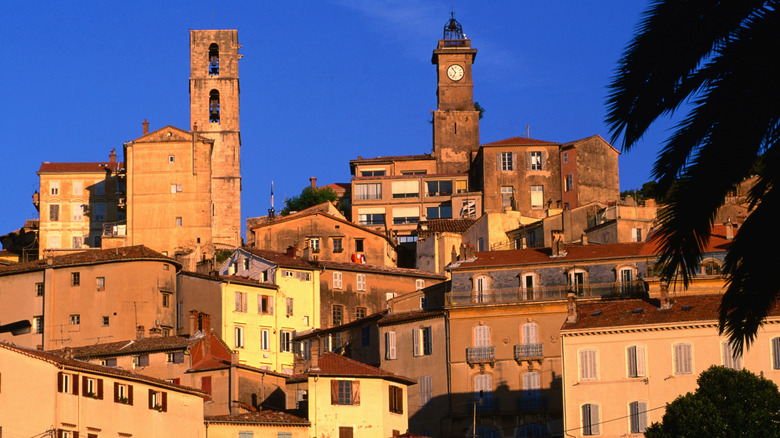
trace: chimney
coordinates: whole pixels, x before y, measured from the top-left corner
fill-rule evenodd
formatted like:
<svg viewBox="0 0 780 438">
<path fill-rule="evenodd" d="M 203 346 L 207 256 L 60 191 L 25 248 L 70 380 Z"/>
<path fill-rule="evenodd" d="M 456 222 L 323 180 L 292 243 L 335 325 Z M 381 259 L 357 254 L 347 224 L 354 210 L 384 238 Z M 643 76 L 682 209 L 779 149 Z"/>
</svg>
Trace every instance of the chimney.
<svg viewBox="0 0 780 438">
<path fill-rule="evenodd" d="M 454 263 L 458 261 L 458 254 L 454 244 L 452 245 L 451 258 L 451 263 Z"/>
<path fill-rule="evenodd" d="M 588 245 L 588 239 L 587 234 L 583 232 L 581 236 L 581 244 L 585 246 L 586 245 Z"/>
<path fill-rule="evenodd" d="M 474 246 L 470 244 L 466 244 L 464 248 L 465 249 L 465 253 L 464 260 L 468 260 L 473 258 L 475 257 L 475 253 Z"/>
<path fill-rule="evenodd" d="M 137 340 L 139 340 L 144 339 L 145 333 L 145 331 L 144 326 L 140 325 L 138 327 L 137 325 L 136 336 Z"/>
<path fill-rule="evenodd" d="M 231 365 L 234 366 L 238 365 L 239 363 L 239 352 L 238 350 L 235 350 L 231 351 Z"/>
<path fill-rule="evenodd" d="M 148 120 L 145 119 L 143 123 L 142 122 L 143 128 L 143 135 L 147 135 L 149 132 L 149 124 Z"/>
<path fill-rule="evenodd" d="M 115 148 L 112 148 L 110 155 L 109 153 L 110 163 L 110 167 L 112 170 L 116 168 L 116 158 L 117 156 L 115 152 Z"/>
<path fill-rule="evenodd" d="M 210 333 L 211 331 L 210 320 L 210 315 L 206 313 L 199 313 L 199 326 L 201 327 L 201 331 L 204 333 Z"/>
<path fill-rule="evenodd" d="M 672 306 L 672 301 L 669 295 L 668 288 L 668 283 L 662 283 L 660 286 L 661 292 L 660 290 L 661 298 L 661 304 L 660 309 L 669 310 Z"/>
<path fill-rule="evenodd" d="M 191 310 L 189 313 L 190 324 L 189 331 L 189 335 L 192 336 L 199 330 L 198 317 L 198 312 L 195 310 Z"/>
<path fill-rule="evenodd" d="M 731 241 L 734 237 L 734 228 L 730 219 L 730 217 L 725 225 L 726 227 L 726 239 Z"/>
<path fill-rule="evenodd" d="M 578 319 L 577 308 L 576 301 L 574 293 L 569 293 L 567 299 L 568 303 L 567 304 L 568 313 L 566 323 L 576 323 Z"/>
<path fill-rule="evenodd" d="M 309 178 L 310 180 L 311 188 L 314 189 L 316 188 L 316 182 L 317 178 L 315 177 L 311 177 Z"/>
<path fill-rule="evenodd" d="M 70 347 L 66 347 L 63 349 L 63 353 L 62 357 L 65 359 L 69 360 L 73 359 L 73 352 L 71 348 Z"/>
<path fill-rule="evenodd" d="M 564 246 L 563 247 L 564 233 L 562 230 L 551 230 L 552 242 L 552 252 L 551 257 L 560 257 L 565 255 Z"/>
<path fill-rule="evenodd" d="M 317 337 L 311 344 L 310 351 L 310 362 L 309 371 L 321 371 L 318 365 L 321 348 L 321 342 L 323 342 L 322 338 Z"/>
<path fill-rule="evenodd" d="M 291 245 L 293 246 L 289 246 L 286 251 L 286 255 L 291 257 L 295 257 L 297 252 L 297 249 L 296 245 Z"/>
</svg>

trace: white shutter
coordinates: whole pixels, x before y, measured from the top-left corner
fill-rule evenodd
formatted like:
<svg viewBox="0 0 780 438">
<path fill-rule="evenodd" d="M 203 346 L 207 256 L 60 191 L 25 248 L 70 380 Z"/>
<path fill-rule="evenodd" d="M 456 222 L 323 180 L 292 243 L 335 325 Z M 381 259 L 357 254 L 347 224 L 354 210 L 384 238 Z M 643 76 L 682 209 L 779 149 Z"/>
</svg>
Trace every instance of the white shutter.
<svg viewBox="0 0 780 438">
<path fill-rule="evenodd" d="M 490 326 L 478 326 L 474 328 L 474 347 L 485 347 L 490 346 Z"/>
<path fill-rule="evenodd" d="M 599 421 L 600 423 L 599 405 L 593 404 L 590 405 L 591 423 L 591 430 L 593 435 L 600 435 L 600 428 Z"/>
<path fill-rule="evenodd" d="M 596 350 L 581 350 L 580 353 L 580 380 L 593 380 L 597 378 L 597 367 Z"/>
<path fill-rule="evenodd" d="M 512 158 L 512 170 L 514 171 L 519 170 L 519 165 L 517 156 L 517 152 L 512 152 L 511 156 Z"/>
<path fill-rule="evenodd" d="M 416 356 L 420 356 L 420 330 L 418 329 L 413 329 L 413 355 Z"/>
<path fill-rule="evenodd" d="M 392 360 L 396 359 L 396 334 L 393 330 L 385 333 L 386 343 L 386 360 Z"/>
<path fill-rule="evenodd" d="M 640 433 L 644 432 L 647 427 L 647 416 L 646 412 L 647 410 L 647 406 L 645 402 L 637 402 L 637 411 L 638 420 L 637 425 Z"/>
<path fill-rule="evenodd" d="M 420 387 L 419 392 L 420 406 L 424 406 L 429 404 L 431 400 L 432 396 L 432 376 L 421 376 L 419 379 L 419 383 Z"/>
<path fill-rule="evenodd" d="M 645 348 L 642 346 L 635 346 L 636 362 L 636 377 L 642 377 L 646 375 L 645 364 Z"/>
<path fill-rule="evenodd" d="M 780 369 L 780 338 L 775 338 L 771 340 L 772 344 L 773 364 L 773 369 Z"/>
<path fill-rule="evenodd" d="M 527 323 L 522 326 L 522 334 L 523 344 L 538 344 L 538 325 L 535 323 Z"/>
</svg>

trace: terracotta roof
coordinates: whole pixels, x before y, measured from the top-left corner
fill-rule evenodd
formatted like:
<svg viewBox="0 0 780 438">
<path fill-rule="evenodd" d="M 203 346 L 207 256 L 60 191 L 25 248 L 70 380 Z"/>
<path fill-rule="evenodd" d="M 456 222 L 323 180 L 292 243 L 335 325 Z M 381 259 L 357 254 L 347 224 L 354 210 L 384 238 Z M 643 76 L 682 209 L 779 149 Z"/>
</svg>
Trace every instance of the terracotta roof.
<svg viewBox="0 0 780 438">
<path fill-rule="evenodd" d="M 442 310 L 436 310 L 432 311 L 413 311 L 398 313 L 388 314 L 379 320 L 378 325 L 381 326 L 392 325 L 405 322 L 417 321 L 429 319 L 444 316 L 445 312 Z"/>
<path fill-rule="evenodd" d="M 182 271 L 181 274 L 192 277 L 200 278 L 213 281 L 227 282 L 251 286 L 261 287 L 271 289 L 279 289 L 278 285 L 263 282 L 246 277 L 244 277 L 233 275 L 228 276 L 222 275 L 215 275 L 205 274 L 189 271 Z"/>
<path fill-rule="evenodd" d="M 562 331 L 634 326 L 643 325 L 705 322 L 717 324 L 722 295 L 713 294 L 711 295 L 694 295 L 675 297 L 670 309 L 659 309 L 660 300 L 656 299 L 645 300 L 641 299 L 607 301 L 577 305 L 578 319 L 576 323 L 563 323 Z M 773 317 L 780 316 L 780 306 L 775 306 L 768 314 Z"/>
<path fill-rule="evenodd" d="M 377 265 L 347 262 L 325 261 L 320 259 L 316 264 L 322 267 L 333 270 L 345 270 L 359 272 L 366 272 L 383 274 L 430 278 L 442 279 L 446 279 L 446 276 L 420 270 L 407 268 L 400 268 Z"/>
<path fill-rule="evenodd" d="M 128 340 L 77 347 L 71 347 L 70 350 L 74 358 L 89 360 L 97 357 L 133 355 L 133 354 L 181 350 L 189 348 L 202 340 L 204 338 L 187 338 L 176 336 L 168 336 L 166 337 L 159 337 L 145 338 L 138 340 Z M 59 355 L 63 354 L 64 350 L 56 350 L 51 352 Z"/>
<path fill-rule="evenodd" d="M 104 173 L 110 168 L 111 164 L 110 162 L 63 162 L 59 163 L 43 162 L 40 167 L 38 173 L 59 172 L 65 173 L 76 172 L 87 172 Z M 120 163 L 114 163 L 114 167 L 124 167 L 124 163 L 118 162 Z"/>
<path fill-rule="evenodd" d="M 364 164 L 374 162 L 383 162 L 402 161 L 431 160 L 435 158 L 430 154 L 420 154 L 418 155 L 387 156 L 374 157 L 372 158 L 361 158 L 350 160 L 350 164 L 357 163 Z"/>
<path fill-rule="evenodd" d="M 303 211 L 285 216 L 278 216 L 272 221 L 264 222 L 260 222 L 253 224 L 251 230 L 272 226 L 276 224 L 300 219 L 312 216 L 320 215 L 326 218 L 361 230 L 378 236 L 383 238 L 389 242 L 392 242 L 391 239 L 382 233 L 360 225 L 332 215 L 324 211 Z"/>
<path fill-rule="evenodd" d="M 294 341 L 302 340 L 310 338 L 315 338 L 328 333 L 339 332 L 349 328 L 361 326 L 367 323 L 371 323 L 380 319 L 387 314 L 388 310 L 384 310 L 353 321 L 336 326 L 327 328 L 309 330 L 302 332 L 295 332 Z"/>
<path fill-rule="evenodd" d="M 478 219 L 432 219 L 420 222 L 417 227 L 419 238 L 424 238 L 434 234 L 443 232 L 462 233 L 467 231 L 469 227 L 475 223 Z M 422 228 L 426 226 L 426 230 Z"/>
<path fill-rule="evenodd" d="M 615 244 L 591 245 L 565 245 L 566 256 L 551 257 L 552 252 L 551 248 L 532 248 L 516 250 L 480 252 L 475 253 L 476 258 L 451 264 L 450 269 L 454 270 L 476 268 L 512 266 L 531 264 L 568 262 L 575 261 L 604 259 L 624 257 L 636 257 L 653 255 L 644 251 L 645 243 L 619 243 Z"/>
<path fill-rule="evenodd" d="M 247 247 L 240 248 L 241 249 L 266 260 L 274 263 L 282 267 L 287 267 L 305 269 L 311 270 L 318 269 L 316 265 L 309 261 L 295 256 L 291 256 L 284 253 Z"/>
<path fill-rule="evenodd" d="M 181 264 L 173 259 L 167 257 L 143 245 L 99 250 L 91 250 L 51 257 L 34 261 L 19 263 L 3 267 L 0 267 L 0 276 L 22 272 L 42 270 L 51 267 L 59 267 L 121 262 L 135 260 L 157 260 L 166 262 L 174 265 L 180 270 Z M 47 262 L 51 259 L 51 263 Z"/>
<path fill-rule="evenodd" d="M 726 224 L 715 224 L 711 230 L 711 235 L 708 243 L 702 252 L 720 252 L 727 251 L 733 241 L 726 238 Z M 642 253 L 649 255 L 657 253 L 660 247 L 660 242 L 654 239 L 655 230 L 651 230 L 651 234 L 648 236 L 648 240 Z M 738 234 L 738 226 L 734 223 L 733 230 L 734 237 Z"/>
<path fill-rule="evenodd" d="M 36 350 L 20 347 L 0 341 L 0 348 L 6 349 L 12 351 L 50 363 L 65 369 L 84 371 L 130 380 L 137 381 L 181 392 L 185 392 L 203 397 L 206 393 L 198 389 L 193 388 L 171 383 L 167 381 L 131 372 L 118 368 L 105 366 L 80 360 L 67 358 L 55 353 Z"/>
<path fill-rule="evenodd" d="M 208 416 L 204 418 L 204 423 L 238 424 L 243 425 L 262 425 L 285 426 L 310 426 L 309 420 L 288 413 L 270 410 L 263 410 L 254 412 L 240 414 L 236 415 Z"/>
<path fill-rule="evenodd" d="M 294 375 L 288 378 L 288 382 L 295 382 L 305 380 L 308 376 L 347 377 L 382 378 L 406 384 L 417 384 L 416 380 L 395 374 L 331 352 L 326 352 L 319 357 L 318 363 L 319 371 L 309 369 L 307 373 Z"/>
<path fill-rule="evenodd" d="M 341 191 L 345 191 L 347 192 L 351 191 L 351 183 L 333 183 L 323 186 L 319 187 L 322 188 L 329 188 L 337 192 Z"/>
<path fill-rule="evenodd" d="M 483 144 L 482 146 L 521 146 L 544 145 L 558 145 L 559 143 L 522 137 L 513 137 L 505 139 L 492 142 Z"/>
</svg>

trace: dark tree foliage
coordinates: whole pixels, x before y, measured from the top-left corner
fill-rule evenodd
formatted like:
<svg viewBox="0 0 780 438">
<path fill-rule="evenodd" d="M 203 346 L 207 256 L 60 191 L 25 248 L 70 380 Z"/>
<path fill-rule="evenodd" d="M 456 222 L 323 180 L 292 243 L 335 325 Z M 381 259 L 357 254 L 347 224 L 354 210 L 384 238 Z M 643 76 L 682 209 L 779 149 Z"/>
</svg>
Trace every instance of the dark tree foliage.
<svg viewBox="0 0 780 438">
<path fill-rule="evenodd" d="M 608 120 L 615 145 L 622 136 L 622 150 L 629 151 L 656 120 L 682 109 L 689 110 L 660 151 L 651 176 L 657 181 L 656 198 L 661 197 L 666 203 L 659 213 L 659 231 L 661 274 L 665 281 L 681 280 L 687 288 L 709 238 L 715 214 L 729 190 L 749 175 L 758 174 L 758 181 L 748 196 L 752 211 L 729 248 L 723 271 L 728 285 L 720 307 L 720 330 L 728 335 L 733 346 L 740 352 L 753 341 L 769 310 L 776 303 L 780 288 L 770 258 L 760 248 L 775 248 L 780 242 L 780 232 L 774 220 L 780 208 L 780 150 L 778 146 L 780 106 L 780 64 L 774 54 L 780 53 L 780 1 L 656 0 L 644 15 L 636 36 L 625 51 L 610 87 Z"/>
<path fill-rule="evenodd" d="M 332 202 L 337 200 L 338 196 L 335 191 L 328 187 L 318 188 L 313 188 L 309 186 L 302 190 L 301 194 L 297 196 L 294 196 L 285 200 L 285 206 L 279 213 L 284 216 L 288 215 L 292 212 L 299 211 L 328 201 Z"/>
<path fill-rule="evenodd" d="M 681 396 L 668 404 L 661 423 L 653 423 L 645 432 L 646 438 L 675 438 L 679 437 L 694 438 L 729 438 L 733 437 L 756 438 L 765 438 L 780 437 L 780 393 L 776 384 L 745 370 L 739 371 L 717 366 L 713 366 L 701 374 L 698 379 L 698 387 L 695 392 Z"/>
</svg>

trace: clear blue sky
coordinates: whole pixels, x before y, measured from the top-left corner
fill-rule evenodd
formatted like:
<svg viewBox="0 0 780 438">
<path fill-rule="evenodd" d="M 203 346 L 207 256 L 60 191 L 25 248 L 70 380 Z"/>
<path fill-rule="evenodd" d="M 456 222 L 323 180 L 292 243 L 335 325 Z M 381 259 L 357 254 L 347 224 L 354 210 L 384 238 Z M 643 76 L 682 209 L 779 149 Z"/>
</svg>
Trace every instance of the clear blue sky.
<svg viewBox="0 0 780 438">
<path fill-rule="evenodd" d="M 285 196 L 295 195 L 316 175 L 319 184 L 350 181 L 348 161 L 358 157 L 428 153 L 431 149 L 430 111 L 436 108 L 436 77 L 430 58 L 451 10 L 452 0 L 325 0 L 317 1 L 165 1 L 0 2 L 0 38 L 4 84 L 0 136 L 0 235 L 20 227 L 25 219 L 38 217 L 30 196 L 39 187 L 36 172 L 43 161 L 104 161 L 113 147 L 121 154 L 122 144 L 141 136 L 143 119 L 148 119 L 152 130 L 171 124 L 187 130 L 189 123 L 189 29 L 238 28 L 243 58 L 240 62 L 242 161 L 242 216 L 263 216 L 269 207 L 270 182 L 275 180 L 276 210 Z M 507 1 L 454 1 L 455 15 L 478 52 L 473 70 L 475 99 L 487 110 L 479 128 L 482 143 L 525 134 L 529 124 L 531 138 L 563 142 L 598 134 L 610 140 L 604 120 L 606 88 L 648 2 L 635 0 Z M 621 188 L 635 188 L 648 180 L 655 155 L 671 124 L 656 127 L 635 150 L 620 157 Z"/>
</svg>

